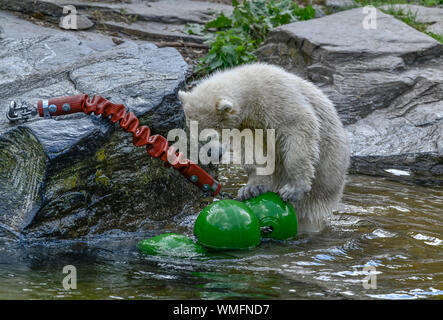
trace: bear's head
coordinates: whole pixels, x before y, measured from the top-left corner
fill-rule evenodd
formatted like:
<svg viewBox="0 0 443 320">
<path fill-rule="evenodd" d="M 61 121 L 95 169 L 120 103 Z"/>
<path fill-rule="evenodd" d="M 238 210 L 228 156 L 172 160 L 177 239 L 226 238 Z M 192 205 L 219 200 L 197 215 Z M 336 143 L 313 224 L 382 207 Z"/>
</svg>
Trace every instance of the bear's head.
<svg viewBox="0 0 443 320">
<path fill-rule="evenodd" d="M 227 95 L 216 92 L 209 87 L 206 86 L 201 88 L 198 86 L 189 92 L 179 91 L 178 95 L 183 107 L 186 117 L 187 125 L 191 121 L 197 121 L 200 129 L 209 128 L 217 130 L 224 129 L 239 128 L 241 123 L 239 108 L 235 103 L 233 99 Z"/>
</svg>

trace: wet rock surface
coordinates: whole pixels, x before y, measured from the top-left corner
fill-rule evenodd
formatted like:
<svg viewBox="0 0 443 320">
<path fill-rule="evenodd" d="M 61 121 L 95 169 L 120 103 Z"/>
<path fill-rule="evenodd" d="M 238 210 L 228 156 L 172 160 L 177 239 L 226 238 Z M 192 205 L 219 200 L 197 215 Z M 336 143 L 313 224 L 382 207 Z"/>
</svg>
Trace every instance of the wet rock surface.
<svg viewBox="0 0 443 320">
<path fill-rule="evenodd" d="M 144 148 L 137 148 L 132 145 L 132 136 L 100 117 L 78 114 L 49 119 L 41 119 L 23 123 L 10 124 L 4 115 L 0 119 L 0 229 L 25 237 L 69 238 L 98 235 L 111 230 L 138 231 L 155 227 L 155 221 L 163 220 L 182 211 L 184 205 L 198 197 L 200 193 L 174 170 L 164 168 L 162 161 L 149 157 Z M 117 46 L 107 37 L 86 32 L 68 32 L 38 27 L 9 14 L 0 12 L 1 31 L 0 36 L 0 114 L 5 115 L 9 100 L 16 99 L 34 104 L 40 99 L 83 93 L 101 95 L 115 103 L 122 103 L 137 115 L 143 124 L 150 126 L 153 133 L 166 134 L 170 129 L 184 126 L 184 114 L 175 94 L 184 84 L 187 66 L 180 54 L 174 48 L 157 48 L 154 44 L 127 42 Z"/>
<path fill-rule="evenodd" d="M 365 30 L 362 23 L 364 15 L 361 7 L 317 19 L 286 25 L 272 30 L 265 44 L 257 51 L 261 60 L 281 65 L 288 70 L 310 80 L 319 85 L 335 104 L 341 118 L 345 124 L 352 144 L 352 172 L 389 175 L 385 170 L 391 168 L 397 168 L 407 170 L 409 174 L 400 178 L 422 183 L 442 184 L 443 166 L 443 49 L 440 43 L 387 14 L 377 11 L 377 28 Z"/>
</svg>

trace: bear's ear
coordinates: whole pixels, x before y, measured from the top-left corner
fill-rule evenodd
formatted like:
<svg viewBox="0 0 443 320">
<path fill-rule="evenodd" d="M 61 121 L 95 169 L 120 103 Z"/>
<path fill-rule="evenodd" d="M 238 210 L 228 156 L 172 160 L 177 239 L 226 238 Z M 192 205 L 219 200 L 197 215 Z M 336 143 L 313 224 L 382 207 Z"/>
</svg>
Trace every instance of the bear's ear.
<svg viewBox="0 0 443 320">
<path fill-rule="evenodd" d="M 184 103 L 185 103 L 186 98 L 189 94 L 188 92 L 182 91 L 181 90 L 178 92 L 178 96 L 181 102 Z"/>
<path fill-rule="evenodd" d="M 224 99 L 223 99 L 218 102 L 216 107 L 218 111 L 225 113 L 228 113 L 232 111 L 233 110 L 233 106 L 232 102 Z"/>
</svg>

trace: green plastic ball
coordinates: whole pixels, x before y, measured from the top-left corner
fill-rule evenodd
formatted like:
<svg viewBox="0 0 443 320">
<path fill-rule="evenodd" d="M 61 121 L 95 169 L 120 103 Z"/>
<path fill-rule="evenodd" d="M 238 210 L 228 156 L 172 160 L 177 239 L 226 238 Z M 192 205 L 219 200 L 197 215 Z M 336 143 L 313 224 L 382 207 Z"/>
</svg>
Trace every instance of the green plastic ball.
<svg viewBox="0 0 443 320">
<path fill-rule="evenodd" d="M 275 192 L 268 192 L 244 201 L 244 204 L 250 208 L 259 220 L 261 227 L 266 226 L 272 227 L 273 231 L 270 233 L 265 233 L 261 236 L 281 240 L 288 239 L 296 237 L 298 228 L 296 212 L 291 204 L 282 200 Z"/>
<path fill-rule="evenodd" d="M 216 250 L 247 249 L 257 246 L 260 242 L 260 226 L 259 221 L 250 208 L 240 201 L 230 200 L 219 200 L 204 208 L 197 218 L 194 227 L 194 234 L 198 239 L 198 243 L 208 248 Z"/>
<path fill-rule="evenodd" d="M 189 258 L 199 256 L 206 252 L 204 248 L 194 242 L 188 237 L 181 235 L 173 233 L 166 233 L 147 239 L 142 240 L 137 244 L 137 248 L 142 252 L 149 255 L 158 255 L 178 257 L 185 258 Z"/>
</svg>

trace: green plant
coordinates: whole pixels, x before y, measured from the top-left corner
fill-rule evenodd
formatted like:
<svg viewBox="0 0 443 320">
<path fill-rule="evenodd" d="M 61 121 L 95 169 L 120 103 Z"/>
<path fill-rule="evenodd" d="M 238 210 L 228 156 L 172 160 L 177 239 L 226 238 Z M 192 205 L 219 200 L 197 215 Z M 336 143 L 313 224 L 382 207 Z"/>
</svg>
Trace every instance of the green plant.
<svg viewBox="0 0 443 320">
<path fill-rule="evenodd" d="M 426 23 L 418 22 L 416 16 L 417 18 L 417 12 L 414 12 L 409 9 L 405 12 L 402 8 L 396 8 L 392 6 L 387 9 L 382 11 L 389 14 L 411 26 L 419 31 L 424 33 L 430 36 L 443 44 L 443 35 L 434 34 L 434 33 L 426 31 L 428 26 Z"/>
<path fill-rule="evenodd" d="M 421 0 L 420 3 L 421 4 L 427 6 L 432 6 L 443 5 L 443 0 Z"/>
<path fill-rule="evenodd" d="M 410 8 L 406 11 L 399 7 L 398 7 L 391 6 L 386 9 L 382 9 L 385 13 L 389 14 L 411 26 L 412 26 L 418 30 L 423 32 L 426 28 L 427 27 L 423 24 L 417 21 L 416 16 L 417 18 L 417 12 L 413 12 Z"/>
<path fill-rule="evenodd" d="M 213 20 L 208 22 L 203 28 L 193 25 L 188 25 L 186 31 L 191 34 L 195 34 L 204 35 L 210 47 L 207 55 L 201 59 L 197 67 L 196 72 L 201 74 L 212 72 L 216 70 L 250 62 L 258 60 L 254 52 L 265 39 L 270 30 L 275 27 L 292 22 L 311 19 L 315 17 L 315 11 L 312 6 L 300 7 L 291 0 L 284 0 L 280 1 L 272 0 L 255 0 L 239 2 L 237 0 L 233 0 L 232 4 L 234 8 L 232 13 L 228 16 L 221 13 Z"/>
<path fill-rule="evenodd" d="M 222 32 L 217 32 L 215 38 L 211 43 L 209 52 L 200 62 L 197 68 L 196 72 L 202 72 L 206 73 L 232 66 L 238 65 L 252 61 L 256 61 L 256 57 L 253 52 L 256 48 L 255 43 L 256 41 L 246 37 L 243 33 L 239 33 L 234 29 L 230 29 Z"/>
<path fill-rule="evenodd" d="M 443 44 L 443 35 L 435 34 L 431 32 L 426 32 L 426 34 L 427 34 L 436 40 Z"/>
</svg>

